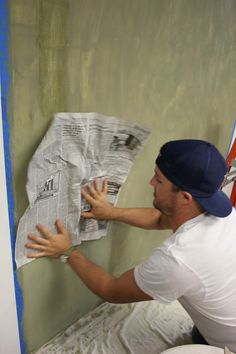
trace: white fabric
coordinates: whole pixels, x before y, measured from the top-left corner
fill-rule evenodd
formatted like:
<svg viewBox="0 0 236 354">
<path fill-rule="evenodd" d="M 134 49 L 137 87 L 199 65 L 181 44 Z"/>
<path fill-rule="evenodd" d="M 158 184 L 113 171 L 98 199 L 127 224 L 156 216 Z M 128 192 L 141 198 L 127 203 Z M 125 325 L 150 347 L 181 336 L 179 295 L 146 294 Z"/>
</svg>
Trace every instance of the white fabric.
<svg viewBox="0 0 236 354">
<path fill-rule="evenodd" d="M 191 343 L 191 329 L 193 324 L 191 319 L 178 301 L 174 301 L 170 306 L 166 306 L 156 301 L 146 301 L 142 302 L 127 304 L 118 304 L 104 303 L 100 305 L 70 326 L 66 330 L 59 334 L 34 353 L 37 354 L 135 354 L 159 354 L 168 348 Z"/>
<path fill-rule="evenodd" d="M 209 344 L 222 347 L 227 345 L 232 351 L 236 351 L 236 212 L 234 208 L 227 218 L 219 218 L 207 214 L 203 214 L 185 223 L 167 240 L 159 247 L 155 249 L 149 258 L 141 264 L 135 267 L 135 280 L 141 289 L 155 299 L 168 304 L 177 298 L 191 317 L 201 333 Z"/>
<path fill-rule="evenodd" d="M 159 353 L 162 354 L 224 354 L 224 350 L 220 348 L 206 345 L 199 345 L 195 344 L 197 345 L 187 345 L 175 347 L 164 351 L 165 352 Z"/>
</svg>

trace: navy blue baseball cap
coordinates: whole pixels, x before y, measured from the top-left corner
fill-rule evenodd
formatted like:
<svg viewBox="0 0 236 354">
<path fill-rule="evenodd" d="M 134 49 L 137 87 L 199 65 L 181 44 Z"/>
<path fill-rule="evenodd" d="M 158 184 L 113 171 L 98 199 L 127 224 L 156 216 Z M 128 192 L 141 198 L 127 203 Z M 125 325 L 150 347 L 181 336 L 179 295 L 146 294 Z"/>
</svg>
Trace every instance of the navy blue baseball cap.
<svg viewBox="0 0 236 354">
<path fill-rule="evenodd" d="M 190 193 L 193 197 L 202 207 L 206 211 L 213 215 L 220 217 L 225 217 L 231 213 L 232 209 L 232 203 L 225 193 L 220 190 L 223 181 L 228 169 L 224 158 L 213 144 L 202 140 L 185 139 L 183 140 L 176 140 L 168 142 L 162 146 L 156 160 L 156 164 L 166 178 L 179 188 Z"/>
</svg>

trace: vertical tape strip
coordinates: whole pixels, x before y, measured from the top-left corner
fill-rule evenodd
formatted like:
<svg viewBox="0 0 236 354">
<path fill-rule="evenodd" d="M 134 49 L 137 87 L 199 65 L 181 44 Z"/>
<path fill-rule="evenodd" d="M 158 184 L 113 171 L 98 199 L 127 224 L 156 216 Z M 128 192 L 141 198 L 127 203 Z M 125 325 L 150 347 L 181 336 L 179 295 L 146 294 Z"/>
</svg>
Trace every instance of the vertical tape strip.
<svg viewBox="0 0 236 354">
<path fill-rule="evenodd" d="M 8 49 L 8 15 L 7 0 L 0 0 L 0 68 L 1 90 L 2 121 L 3 135 L 3 139 L 5 159 L 6 180 L 8 209 L 9 217 L 10 230 L 11 240 L 11 246 L 14 278 L 15 292 L 18 320 L 18 324 L 20 339 L 21 353 L 25 353 L 26 349 L 25 344 L 23 339 L 23 335 L 21 323 L 23 307 L 23 302 L 21 289 L 17 279 L 16 268 L 14 258 L 15 237 L 14 228 L 14 202 L 12 188 L 11 159 L 10 154 L 9 131 L 9 125 L 7 113 L 7 102 L 8 88 L 10 79 L 9 72 Z"/>
</svg>

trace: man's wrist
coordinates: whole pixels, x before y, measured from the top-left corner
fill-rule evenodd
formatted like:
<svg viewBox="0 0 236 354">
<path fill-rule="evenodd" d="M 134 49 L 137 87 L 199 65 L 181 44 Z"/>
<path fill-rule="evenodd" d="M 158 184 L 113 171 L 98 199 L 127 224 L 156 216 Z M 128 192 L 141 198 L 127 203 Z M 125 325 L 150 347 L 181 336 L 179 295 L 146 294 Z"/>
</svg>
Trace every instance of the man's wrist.
<svg viewBox="0 0 236 354">
<path fill-rule="evenodd" d="M 110 214 L 109 219 L 115 221 L 120 221 L 121 218 L 122 220 L 123 212 L 124 214 L 123 208 L 113 207 L 110 212 Z"/>
<path fill-rule="evenodd" d="M 78 248 L 75 246 L 71 246 L 62 253 L 59 258 L 62 263 L 67 263 L 70 257 L 70 255 Z"/>
<path fill-rule="evenodd" d="M 110 221 L 114 220 L 115 221 L 117 216 L 118 210 L 118 208 L 113 206 L 112 206 L 106 216 L 105 220 L 109 220 L 107 221 L 112 220 Z"/>
</svg>

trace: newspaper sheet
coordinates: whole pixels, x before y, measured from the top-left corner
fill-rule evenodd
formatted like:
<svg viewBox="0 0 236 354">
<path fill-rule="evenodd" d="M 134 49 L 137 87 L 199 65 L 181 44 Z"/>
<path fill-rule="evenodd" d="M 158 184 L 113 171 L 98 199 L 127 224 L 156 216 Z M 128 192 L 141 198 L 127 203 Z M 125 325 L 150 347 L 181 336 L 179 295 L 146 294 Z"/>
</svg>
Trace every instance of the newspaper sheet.
<svg viewBox="0 0 236 354">
<path fill-rule="evenodd" d="M 73 244 L 77 245 L 86 240 L 94 240 L 106 235 L 108 223 L 102 220 L 80 218 L 81 210 L 89 210 L 89 206 L 81 197 L 81 189 L 96 177 L 101 181 L 105 175 L 108 180 L 108 200 L 115 205 L 117 201 L 118 194 L 138 153 L 144 146 L 151 131 L 136 124 L 127 122 L 118 118 L 105 116 L 97 113 L 57 113 L 50 127 L 31 160 L 28 170 L 28 180 L 26 186 L 29 202 L 29 206 L 20 220 L 17 233 L 15 252 L 16 263 L 18 268 L 33 260 L 26 258 L 27 250 L 24 246 L 27 241 L 27 234 L 32 233 L 39 234 L 35 228 L 36 224 L 41 223 L 55 233 L 55 221 L 58 217 L 64 224 L 71 236 Z"/>
</svg>

